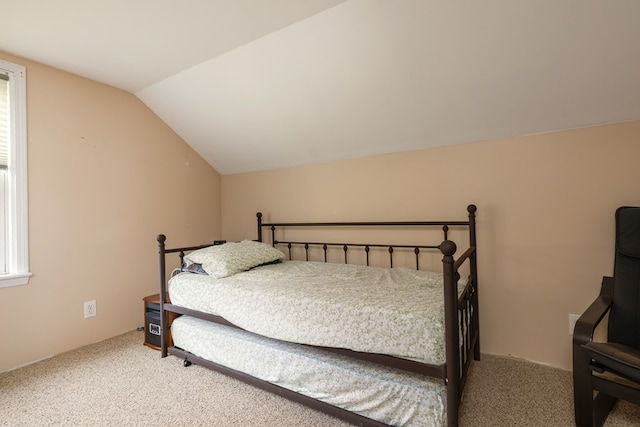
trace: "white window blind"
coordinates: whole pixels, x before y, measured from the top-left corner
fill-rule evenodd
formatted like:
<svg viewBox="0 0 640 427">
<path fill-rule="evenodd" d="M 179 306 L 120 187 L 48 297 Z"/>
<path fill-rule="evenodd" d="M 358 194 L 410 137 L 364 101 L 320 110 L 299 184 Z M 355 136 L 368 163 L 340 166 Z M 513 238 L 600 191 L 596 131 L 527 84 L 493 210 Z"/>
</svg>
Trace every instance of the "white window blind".
<svg viewBox="0 0 640 427">
<path fill-rule="evenodd" d="M 8 75 L 0 72 L 0 170 L 7 169 L 8 165 L 9 128 L 9 118 L 8 101 L 9 103 L 8 94 Z"/>
<path fill-rule="evenodd" d="M 4 267 L 0 273 L 0 288 L 27 284 L 30 276 L 28 259 L 28 224 L 27 163 L 26 68 L 21 65 L 11 63 L 0 59 L 0 110 L 0 150 L 0 176 L 4 177 L 4 193 L 3 197 L 4 207 L 4 225 L 0 231 L 0 239 L 4 241 Z"/>
</svg>

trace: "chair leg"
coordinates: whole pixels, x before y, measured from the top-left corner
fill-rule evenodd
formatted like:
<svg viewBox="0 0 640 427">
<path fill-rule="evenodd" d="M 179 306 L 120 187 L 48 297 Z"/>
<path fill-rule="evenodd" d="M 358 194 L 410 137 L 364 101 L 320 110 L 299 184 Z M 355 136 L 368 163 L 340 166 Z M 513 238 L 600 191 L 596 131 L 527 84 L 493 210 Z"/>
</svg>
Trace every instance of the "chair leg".
<svg viewBox="0 0 640 427">
<path fill-rule="evenodd" d="M 574 405 L 576 427 L 601 427 L 604 423 L 608 415 L 617 399 L 600 391 L 594 399 L 592 376 L 592 372 L 589 364 L 591 360 L 581 348 L 574 348 L 573 359 Z"/>
<path fill-rule="evenodd" d="M 593 393 L 590 388 L 585 389 L 574 389 L 574 398 L 575 420 L 577 427 L 594 427 Z"/>
<path fill-rule="evenodd" d="M 594 400 L 593 405 L 593 410 L 594 426 L 599 427 L 603 425 L 606 419 L 617 400 L 616 398 L 598 391 L 598 394 Z"/>
<path fill-rule="evenodd" d="M 591 379 L 592 373 L 589 367 L 590 359 L 579 345 L 574 344 L 573 355 L 573 377 L 575 422 L 577 427 L 594 427 L 594 399 Z"/>
</svg>

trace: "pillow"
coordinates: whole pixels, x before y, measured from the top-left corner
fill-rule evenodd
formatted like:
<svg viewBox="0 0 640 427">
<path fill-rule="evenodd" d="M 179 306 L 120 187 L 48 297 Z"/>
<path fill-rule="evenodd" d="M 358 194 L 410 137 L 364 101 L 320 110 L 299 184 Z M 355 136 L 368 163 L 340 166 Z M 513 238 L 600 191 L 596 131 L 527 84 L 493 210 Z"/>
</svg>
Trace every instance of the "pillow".
<svg viewBox="0 0 640 427">
<path fill-rule="evenodd" d="M 280 251 L 264 243 L 249 240 L 245 240 L 241 242 L 232 242 L 221 245 L 217 245 L 197 250 L 184 256 L 184 260 L 187 265 L 194 264 L 201 264 L 203 269 L 211 276 L 217 278 L 223 278 L 255 267 L 263 264 L 270 263 L 284 259 L 284 254 Z"/>
</svg>

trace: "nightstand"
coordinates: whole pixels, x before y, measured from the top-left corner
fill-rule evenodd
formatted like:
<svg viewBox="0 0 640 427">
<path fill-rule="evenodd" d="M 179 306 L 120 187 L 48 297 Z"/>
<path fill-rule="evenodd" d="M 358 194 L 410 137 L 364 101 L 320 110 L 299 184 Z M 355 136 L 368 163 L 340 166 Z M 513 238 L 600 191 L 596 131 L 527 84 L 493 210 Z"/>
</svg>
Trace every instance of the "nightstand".
<svg viewBox="0 0 640 427">
<path fill-rule="evenodd" d="M 144 306 L 144 328 L 145 334 L 144 345 L 156 350 L 161 350 L 161 331 L 160 308 L 160 301 L 159 294 L 155 294 L 143 298 Z M 172 321 L 179 315 L 172 312 L 167 312 L 167 325 L 171 325 Z M 168 347 L 173 345 L 171 334 L 169 329 L 167 343 Z M 169 296 L 167 295 L 165 302 L 169 302 Z"/>
</svg>

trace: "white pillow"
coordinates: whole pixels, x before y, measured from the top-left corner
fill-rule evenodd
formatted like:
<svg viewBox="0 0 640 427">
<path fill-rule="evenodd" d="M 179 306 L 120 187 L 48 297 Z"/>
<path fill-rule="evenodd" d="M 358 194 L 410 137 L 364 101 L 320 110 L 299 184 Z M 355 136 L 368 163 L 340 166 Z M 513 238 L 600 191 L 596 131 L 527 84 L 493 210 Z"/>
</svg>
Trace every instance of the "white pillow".
<svg viewBox="0 0 640 427">
<path fill-rule="evenodd" d="M 277 261 L 284 259 L 284 254 L 280 251 L 267 244 L 250 240 L 244 240 L 240 242 L 231 242 L 220 245 L 216 245 L 194 251 L 184 256 L 184 260 L 187 265 L 192 264 L 201 264 L 203 269 L 211 276 L 217 278 L 223 278 L 240 272 L 245 271 L 260 265 Z"/>
</svg>

